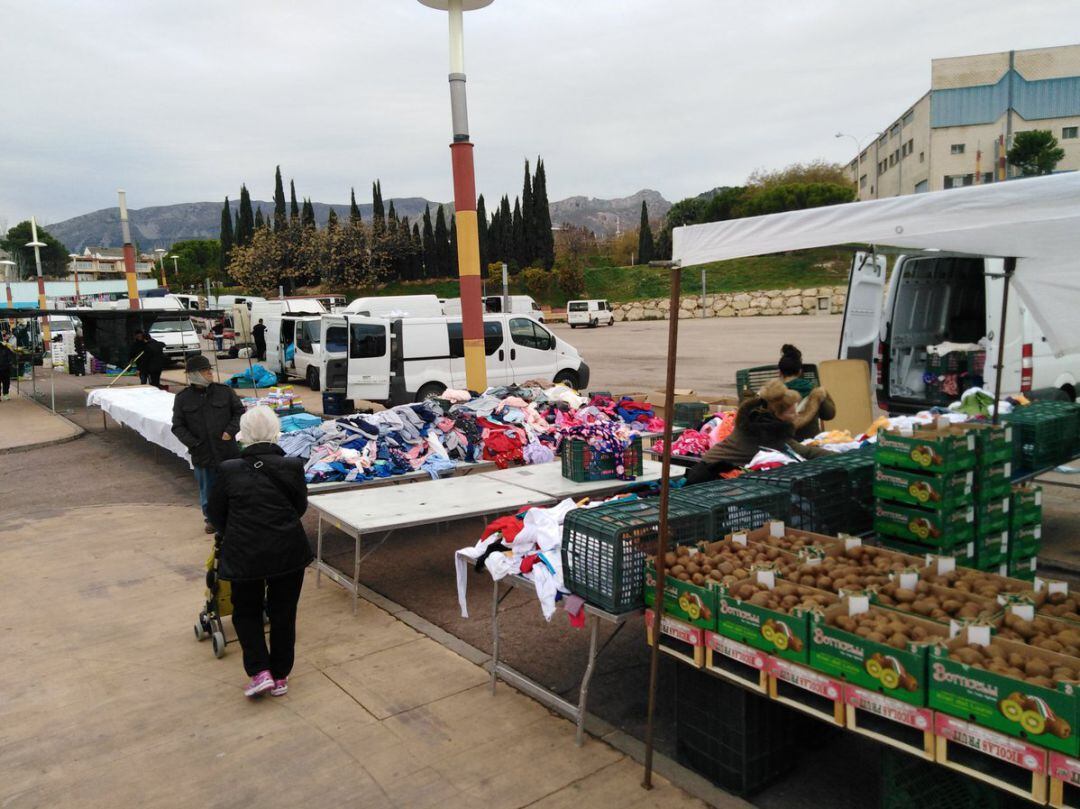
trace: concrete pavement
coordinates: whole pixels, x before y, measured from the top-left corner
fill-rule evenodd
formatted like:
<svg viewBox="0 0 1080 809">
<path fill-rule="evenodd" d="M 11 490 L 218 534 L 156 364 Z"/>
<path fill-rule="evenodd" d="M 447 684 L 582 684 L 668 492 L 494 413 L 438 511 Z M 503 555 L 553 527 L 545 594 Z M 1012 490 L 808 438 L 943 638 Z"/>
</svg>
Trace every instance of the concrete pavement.
<svg viewBox="0 0 1080 809">
<path fill-rule="evenodd" d="M 27 396 L 13 394 L 10 400 L 0 402 L 0 453 L 17 450 L 22 450 L 72 440 L 83 434 L 82 428 L 55 413 Z"/>
</svg>

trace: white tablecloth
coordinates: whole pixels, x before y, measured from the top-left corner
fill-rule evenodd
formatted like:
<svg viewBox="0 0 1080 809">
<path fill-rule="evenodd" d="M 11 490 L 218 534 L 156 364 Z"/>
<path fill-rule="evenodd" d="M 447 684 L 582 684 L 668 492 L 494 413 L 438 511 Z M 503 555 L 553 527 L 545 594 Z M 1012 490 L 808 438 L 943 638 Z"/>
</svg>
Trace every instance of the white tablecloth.
<svg viewBox="0 0 1080 809">
<path fill-rule="evenodd" d="M 131 428 L 148 440 L 172 452 L 191 464 L 188 450 L 171 431 L 174 394 L 149 386 L 129 386 L 125 387 L 102 388 L 89 391 L 86 405 L 99 407 L 117 422 Z"/>
</svg>

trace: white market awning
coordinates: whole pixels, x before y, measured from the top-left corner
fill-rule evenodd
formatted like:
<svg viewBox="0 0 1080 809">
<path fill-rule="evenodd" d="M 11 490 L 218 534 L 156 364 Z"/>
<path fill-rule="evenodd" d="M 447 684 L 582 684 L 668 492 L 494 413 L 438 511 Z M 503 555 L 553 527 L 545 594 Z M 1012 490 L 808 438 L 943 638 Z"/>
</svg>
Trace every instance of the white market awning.
<svg viewBox="0 0 1080 809">
<path fill-rule="evenodd" d="M 924 249 L 1017 259 L 1013 284 L 1055 351 L 1080 353 L 1080 172 L 1017 180 L 682 227 L 673 230 L 673 259 L 685 267 L 735 258 L 851 243 Z"/>
</svg>

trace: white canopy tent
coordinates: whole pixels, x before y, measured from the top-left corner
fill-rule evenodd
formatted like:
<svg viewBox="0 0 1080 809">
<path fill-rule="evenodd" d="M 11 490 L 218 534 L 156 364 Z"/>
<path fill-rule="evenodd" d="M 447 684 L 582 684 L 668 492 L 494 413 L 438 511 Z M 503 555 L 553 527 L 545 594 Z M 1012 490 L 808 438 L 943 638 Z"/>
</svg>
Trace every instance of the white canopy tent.
<svg viewBox="0 0 1080 809">
<path fill-rule="evenodd" d="M 1080 350 L 1080 173 L 1069 173 L 740 219 L 676 228 L 673 232 L 673 259 L 685 267 L 721 260 L 832 245 L 858 243 L 1016 259 L 1012 282 L 1053 350 L 1062 353 Z"/>
</svg>

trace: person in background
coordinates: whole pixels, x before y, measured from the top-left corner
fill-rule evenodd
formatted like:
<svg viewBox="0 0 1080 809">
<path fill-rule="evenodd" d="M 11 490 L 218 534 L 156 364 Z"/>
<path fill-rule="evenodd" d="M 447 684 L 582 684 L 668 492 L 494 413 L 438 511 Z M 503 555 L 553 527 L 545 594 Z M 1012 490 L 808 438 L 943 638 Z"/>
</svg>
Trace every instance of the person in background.
<svg viewBox="0 0 1080 809">
<path fill-rule="evenodd" d="M 224 324 L 222 320 L 217 320 L 212 327 L 212 332 L 217 352 L 221 352 L 223 349 L 223 344 Z"/>
<path fill-rule="evenodd" d="M 266 340 L 265 336 L 266 328 L 262 319 L 260 318 L 256 326 L 252 327 L 252 333 L 255 344 L 256 358 L 260 361 L 265 361 L 266 355 Z"/>
<path fill-rule="evenodd" d="M 287 457 L 276 442 L 280 431 L 278 416 L 267 406 L 258 406 L 245 413 L 239 421 L 244 447 L 239 458 L 223 462 L 210 493 L 207 516 L 222 538 L 219 571 L 222 578 L 231 582 L 232 621 L 242 648 L 245 671 L 250 678 L 243 692 L 250 698 L 267 692 L 280 697 L 288 692 L 288 676 L 293 666 L 297 607 L 307 565 L 314 559 L 301 519 L 308 505 L 303 460 Z M 268 650 L 264 630 L 264 598 L 270 625 Z"/>
<path fill-rule="evenodd" d="M 236 438 L 244 408 L 236 393 L 228 386 L 214 382 L 209 360 L 201 354 L 188 359 L 186 366 L 188 386 L 175 396 L 173 408 L 172 432 L 188 448 L 198 486 L 206 533 L 214 533 L 214 528 L 207 515 L 209 494 L 219 467 L 224 461 L 237 458 L 240 454 Z"/>
<path fill-rule="evenodd" d="M 3 339 L 0 343 L 0 401 L 6 401 L 10 399 L 10 381 L 12 373 L 17 367 L 17 358 L 9 343 L 10 336 L 5 334 Z"/>
<path fill-rule="evenodd" d="M 778 371 L 780 377 L 788 389 L 797 392 L 800 396 L 795 419 L 795 437 L 800 440 L 811 438 L 821 432 L 821 420 L 830 420 L 836 417 L 835 403 L 824 388 L 816 387 L 812 381 L 804 376 L 804 372 L 801 351 L 791 344 L 783 344 L 781 351 L 782 355 L 778 363 Z"/>
<path fill-rule="evenodd" d="M 130 351 L 130 355 L 134 360 L 140 379 L 140 384 L 150 384 L 159 388 L 161 373 L 164 367 L 164 345 L 140 329 L 135 332 L 133 345 Z"/>
</svg>

